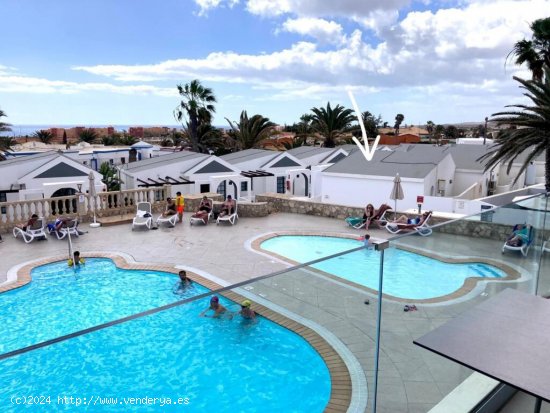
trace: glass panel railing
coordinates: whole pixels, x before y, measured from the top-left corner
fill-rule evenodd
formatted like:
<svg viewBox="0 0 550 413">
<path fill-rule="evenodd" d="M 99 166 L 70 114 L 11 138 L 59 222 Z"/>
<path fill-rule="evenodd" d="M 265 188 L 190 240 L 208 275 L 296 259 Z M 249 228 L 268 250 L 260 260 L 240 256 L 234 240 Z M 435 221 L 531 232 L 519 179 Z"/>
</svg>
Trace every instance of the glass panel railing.
<svg viewBox="0 0 550 413">
<path fill-rule="evenodd" d="M 159 411 L 180 411 L 184 402 L 186 411 L 255 411 L 337 411 L 375 411 L 418 411 L 427 411 L 442 401 L 454 388 L 471 376 L 472 371 L 414 345 L 414 340 L 509 287 L 541 295 L 550 292 L 548 252 L 543 252 L 543 243 L 550 238 L 547 199 L 540 196 L 475 216 L 433 226 L 431 234 L 392 235 L 383 228 L 369 231 L 376 246 L 391 237 L 388 249 L 366 249 L 357 230 L 348 229 L 332 236 L 289 236 L 264 237 L 252 247 L 274 260 L 286 260 L 291 268 L 222 288 L 205 277 L 195 276 L 206 288 L 196 286 L 193 294 L 173 289 L 174 274 L 167 284 L 161 276 L 159 287 L 150 288 L 155 298 L 145 308 L 132 310 L 129 318 L 118 323 L 116 315 L 80 326 L 98 325 L 85 332 L 70 328 L 68 337 L 57 338 L 60 334 L 9 345 L 2 353 L 17 349 L 10 357 L 0 356 L 0 380 L 8 384 L 0 402 L 5 411 L 19 411 L 23 399 L 11 401 L 11 396 L 50 395 L 50 411 L 75 410 L 77 401 L 84 407 L 100 402 L 102 411 L 119 409 L 107 404 L 114 400 L 128 409 Z M 504 244 L 516 224 L 533 226 L 528 250 L 523 242 Z M 225 310 L 216 313 L 213 295 Z M 22 346 L 39 343 L 35 347 L 18 352 Z M 382 270 L 382 295 L 378 290 Z M 129 295 L 129 305 L 135 304 Z"/>
<path fill-rule="evenodd" d="M 550 286 L 545 280 L 547 259 L 541 251 L 548 232 L 546 196 L 536 196 L 491 211 L 433 226 L 431 234 L 419 234 L 411 228 L 411 234 L 393 237 L 384 258 L 384 275 L 380 370 L 379 377 L 378 406 L 397 411 L 412 409 L 427 411 L 442 401 L 455 387 L 472 374 L 471 370 L 414 345 L 413 341 L 508 288 L 516 289 L 530 293 L 542 292 Z M 413 253 L 412 263 L 403 264 L 404 257 Z M 433 223 L 439 219 L 435 212 Z M 399 286 L 395 289 L 392 282 Z"/>
</svg>

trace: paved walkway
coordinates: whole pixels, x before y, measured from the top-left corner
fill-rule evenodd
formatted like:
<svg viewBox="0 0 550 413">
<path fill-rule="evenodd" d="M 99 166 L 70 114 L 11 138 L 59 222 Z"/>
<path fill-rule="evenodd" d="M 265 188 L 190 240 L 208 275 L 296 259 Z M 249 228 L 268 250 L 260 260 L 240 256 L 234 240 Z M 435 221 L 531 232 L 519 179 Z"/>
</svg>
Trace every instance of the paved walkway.
<svg viewBox="0 0 550 413">
<path fill-rule="evenodd" d="M 171 229 L 165 228 L 148 231 L 132 231 L 129 224 L 93 229 L 84 224 L 80 228 L 88 233 L 74 240 L 74 247 L 85 257 L 87 251 L 123 252 L 132 256 L 136 261 L 164 263 L 199 269 L 231 284 L 288 268 L 286 264 L 270 257 L 258 254 L 244 247 L 254 238 L 270 232 L 300 230 L 323 231 L 361 235 L 365 231 L 357 231 L 345 226 L 342 221 L 305 215 L 285 214 L 273 214 L 264 218 L 243 218 L 234 226 L 210 224 L 206 226 L 189 226 L 189 214 L 185 214 L 185 223 Z M 443 304 L 418 305 L 419 311 L 405 313 L 401 302 L 384 301 L 383 305 L 378 412 L 426 412 L 470 374 L 468 370 L 413 345 L 411 340 L 427 332 L 507 286 L 532 291 L 534 282 L 525 280 L 512 283 L 489 283 L 465 299 Z M 253 283 L 241 289 L 259 300 L 267 300 L 317 323 L 330 331 L 353 353 L 367 377 L 370 409 L 373 398 L 374 346 L 376 334 L 376 298 L 367 291 L 336 282 L 307 268 L 303 268 Z M 534 253 L 526 260 L 515 254 L 501 255 L 499 242 L 434 233 L 431 237 L 412 236 L 397 241 L 449 256 L 477 256 L 503 260 L 526 275 L 534 269 Z M 67 251 L 67 242 L 52 238 L 27 245 L 9 235 L 3 235 L 5 242 L 0 245 L 0 282 L 5 280 L 7 271 L 13 266 L 33 259 L 60 254 Z M 374 237 L 388 237 L 387 231 L 369 231 Z M 547 268 L 550 261 L 546 257 L 542 264 Z M 368 298 L 370 305 L 363 304 Z"/>
</svg>

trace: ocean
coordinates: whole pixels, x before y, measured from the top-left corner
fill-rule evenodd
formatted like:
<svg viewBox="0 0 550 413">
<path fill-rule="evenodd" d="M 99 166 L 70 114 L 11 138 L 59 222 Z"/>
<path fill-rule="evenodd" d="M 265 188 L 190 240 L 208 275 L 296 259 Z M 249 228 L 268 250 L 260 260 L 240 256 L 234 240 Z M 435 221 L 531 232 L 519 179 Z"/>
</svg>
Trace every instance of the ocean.
<svg viewBox="0 0 550 413">
<path fill-rule="evenodd" d="M 115 128 L 116 131 L 120 132 L 127 131 L 131 127 L 137 126 L 141 126 L 145 128 L 150 127 L 154 127 L 165 126 L 171 129 L 174 128 L 181 130 L 183 126 L 179 125 L 85 125 L 81 124 L 75 125 L 76 124 L 70 125 L 17 125 L 15 124 L 11 126 L 11 132 L 6 132 L 0 133 L 0 135 L 5 136 L 10 136 L 14 137 L 23 136 L 31 136 L 36 132 L 42 130 L 46 130 L 54 127 L 63 128 L 67 129 L 79 126 L 83 126 L 87 128 L 103 128 L 111 126 Z"/>
</svg>

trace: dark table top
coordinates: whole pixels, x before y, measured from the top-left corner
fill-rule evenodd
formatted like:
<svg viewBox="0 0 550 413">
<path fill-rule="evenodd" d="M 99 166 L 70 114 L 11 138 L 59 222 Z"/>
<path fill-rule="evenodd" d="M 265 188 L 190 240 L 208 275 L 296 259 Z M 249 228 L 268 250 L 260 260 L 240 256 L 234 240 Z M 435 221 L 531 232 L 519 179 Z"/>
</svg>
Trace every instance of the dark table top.
<svg viewBox="0 0 550 413">
<path fill-rule="evenodd" d="M 550 301 L 541 297 L 511 289 L 507 289 L 413 342 L 418 345 L 481 373 L 550 402 Z"/>
</svg>

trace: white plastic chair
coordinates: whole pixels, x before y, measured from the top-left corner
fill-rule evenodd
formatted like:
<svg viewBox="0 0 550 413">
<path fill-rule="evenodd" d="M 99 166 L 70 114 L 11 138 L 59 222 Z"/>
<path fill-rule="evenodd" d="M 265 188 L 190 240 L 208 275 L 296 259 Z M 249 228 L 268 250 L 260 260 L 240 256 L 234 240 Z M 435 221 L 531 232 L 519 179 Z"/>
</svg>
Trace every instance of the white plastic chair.
<svg viewBox="0 0 550 413">
<path fill-rule="evenodd" d="M 431 217 L 432 213 L 430 212 L 421 224 L 417 225 L 413 224 L 397 223 L 388 222 L 385 227 L 390 233 L 395 234 L 402 232 L 412 231 L 412 230 L 416 231 L 419 235 L 424 236 L 428 236 L 432 234 L 432 230 L 428 223 L 428 222 Z"/>
<path fill-rule="evenodd" d="M 208 198 L 208 200 L 211 206 L 211 208 L 207 216 L 207 220 L 206 222 L 201 218 L 192 216 L 190 219 L 190 225 L 194 224 L 195 223 L 202 223 L 206 225 L 213 217 L 213 200 L 212 198 Z"/>
<path fill-rule="evenodd" d="M 151 212 L 152 210 L 151 203 L 147 202 L 139 202 L 137 205 L 137 210 L 136 215 L 133 219 L 132 226 L 132 230 L 137 227 L 145 227 L 150 230 L 152 226 L 152 216 Z"/>
<path fill-rule="evenodd" d="M 65 238 L 69 233 L 71 236 L 75 236 L 78 237 L 79 235 L 77 225 L 78 227 L 78 220 L 79 219 L 75 218 L 66 223 L 66 225 L 61 227 L 58 231 L 55 231 L 56 234 L 58 239 L 62 239 Z"/>
<path fill-rule="evenodd" d="M 228 214 L 223 216 L 218 216 L 216 223 L 217 225 L 221 222 L 230 222 L 232 226 L 233 225 L 235 224 L 237 219 L 239 218 L 237 213 L 237 209 L 238 205 L 234 200 L 234 211 L 232 214 Z"/>
<path fill-rule="evenodd" d="M 162 224 L 166 224 L 172 227 L 175 227 L 177 222 L 178 217 L 177 213 L 172 215 L 168 216 L 159 215 L 156 221 L 156 226 L 161 226 Z"/>
<path fill-rule="evenodd" d="M 38 218 L 32 226 L 28 226 L 24 231 L 22 228 L 16 227 L 13 230 L 13 234 L 15 238 L 21 236 L 27 244 L 38 238 L 42 238 L 47 239 L 47 234 L 45 230 L 45 220 L 42 218 Z"/>
</svg>

